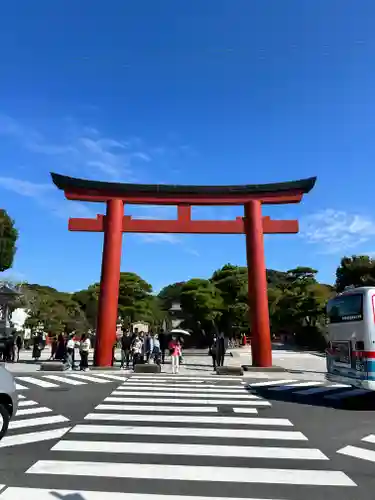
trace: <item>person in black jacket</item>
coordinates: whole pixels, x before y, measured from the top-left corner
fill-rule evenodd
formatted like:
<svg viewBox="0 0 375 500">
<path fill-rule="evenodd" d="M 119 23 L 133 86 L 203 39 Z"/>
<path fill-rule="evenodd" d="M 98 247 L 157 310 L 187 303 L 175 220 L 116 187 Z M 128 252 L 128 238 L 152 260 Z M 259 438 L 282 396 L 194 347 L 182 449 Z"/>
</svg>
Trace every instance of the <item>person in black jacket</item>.
<svg viewBox="0 0 375 500">
<path fill-rule="evenodd" d="M 166 352 L 168 342 L 166 341 L 168 340 L 164 330 L 161 330 L 158 336 L 160 344 L 160 349 L 162 361 L 163 365 L 165 362 L 165 350 Z"/>
<path fill-rule="evenodd" d="M 224 364 L 224 360 L 226 348 L 225 338 L 223 333 L 220 333 L 218 338 L 216 342 L 217 349 L 216 350 L 217 362 L 217 366 L 223 366 Z"/>
<path fill-rule="evenodd" d="M 130 356 L 131 352 L 132 336 L 131 336 L 129 331 L 125 331 L 122 337 L 121 342 L 121 368 L 124 369 L 129 369 Z"/>
</svg>

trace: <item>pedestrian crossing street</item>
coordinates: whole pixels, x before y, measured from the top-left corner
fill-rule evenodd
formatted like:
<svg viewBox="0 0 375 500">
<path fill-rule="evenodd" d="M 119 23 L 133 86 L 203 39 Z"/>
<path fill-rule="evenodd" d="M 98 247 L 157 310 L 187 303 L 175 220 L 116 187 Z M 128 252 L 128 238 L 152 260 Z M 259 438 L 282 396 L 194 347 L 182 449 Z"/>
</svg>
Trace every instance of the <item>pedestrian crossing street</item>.
<svg viewBox="0 0 375 500">
<path fill-rule="evenodd" d="M 33 387 L 48 389 L 71 386 L 82 386 L 90 383 L 95 384 L 101 384 L 123 382 L 130 371 L 127 371 L 114 373 L 88 372 L 68 371 L 57 375 L 53 374 L 44 375 L 34 374 L 31 376 L 15 376 L 16 382 L 16 389 L 19 391 L 23 391 Z"/>
<path fill-rule="evenodd" d="M 69 419 L 62 415 L 55 414 L 53 410 L 47 407 L 41 405 L 37 402 L 19 394 L 19 407 L 17 413 L 10 423 L 7 435 L 0 441 L 0 449 L 14 446 L 27 444 L 61 438 L 70 428 L 66 426 Z"/>
<path fill-rule="evenodd" d="M 270 380 L 269 379 L 259 382 L 249 382 L 243 383 L 249 388 L 255 391 L 269 392 L 271 394 L 283 393 L 296 395 L 302 399 L 315 396 L 320 397 L 327 401 L 337 401 L 363 396 L 371 395 L 372 392 L 365 389 L 357 388 L 344 384 L 329 384 L 319 381 L 305 381 L 294 379 L 280 379 Z"/>
<path fill-rule="evenodd" d="M 295 428 L 291 420 L 275 417 L 271 403 L 262 397 L 249 392 L 239 378 L 169 376 L 165 375 L 134 375 L 121 384 L 78 424 L 73 426 L 51 449 L 47 456 L 35 462 L 25 473 L 25 486 L 7 487 L 0 494 L 0 500 L 51 500 L 57 498 L 72 498 L 88 500 L 211 500 L 215 498 L 238 500 L 243 499 L 316 499 L 332 493 L 338 489 L 340 494 L 357 486 L 355 482 L 343 472 L 334 469 L 329 459 L 321 450 L 310 447 L 306 436 Z"/>
</svg>

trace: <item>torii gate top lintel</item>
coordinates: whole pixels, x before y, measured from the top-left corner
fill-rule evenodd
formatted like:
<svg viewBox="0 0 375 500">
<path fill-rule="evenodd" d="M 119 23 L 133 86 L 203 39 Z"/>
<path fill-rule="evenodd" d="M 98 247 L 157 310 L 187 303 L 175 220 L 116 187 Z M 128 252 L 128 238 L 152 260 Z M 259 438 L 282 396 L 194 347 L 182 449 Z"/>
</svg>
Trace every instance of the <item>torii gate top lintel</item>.
<svg viewBox="0 0 375 500">
<path fill-rule="evenodd" d="M 278 204 L 299 203 L 304 195 L 311 191 L 315 184 L 316 177 L 293 181 L 276 183 L 245 185 L 212 186 L 184 185 L 136 184 L 94 181 L 65 176 L 51 172 L 52 179 L 57 188 L 64 191 L 66 198 L 72 200 L 91 202 L 106 202 L 111 199 L 120 199 L 129 204 L 176 205 L 186 204 L 193 205 L 241 205 L 252 200 L 257 200 L 264 204 Z"/>
</svg>

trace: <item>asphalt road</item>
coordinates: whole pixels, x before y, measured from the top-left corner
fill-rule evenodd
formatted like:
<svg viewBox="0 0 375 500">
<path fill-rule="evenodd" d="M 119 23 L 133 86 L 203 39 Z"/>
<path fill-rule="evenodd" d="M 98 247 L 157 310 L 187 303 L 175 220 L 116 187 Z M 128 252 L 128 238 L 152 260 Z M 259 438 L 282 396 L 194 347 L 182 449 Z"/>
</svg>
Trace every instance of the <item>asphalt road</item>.
<svg viewBox="0 0 375 500">
<path fill-rule="evenodd" d="M 0 500 L 49 500 L 59 498 L 70 500 L 162 500 L 187 500 L 191 496 L 198 500 L 204 497 L 225 498 L 313 500 L 329 497 L 333 500 L 373 500 L 375 488 L 375 463 L 368 459 L 375 450 L 375 443 L 361 441 L 375 430 L 375 398 L 367 394 L 342 398 L 327 398 L 323 387 L 318 391 L 312 386 L 301 387 L 266 381 L 264 387 L 258 377 L 249 389 L 239 379 L 208 377 L 134 376 L 124 383 L 126 376 L 116 372 L 111 380 L 90 372 L 91 381 L 81 379 L 82 384 L 74 385 L 48 379 L 57 387 L 40 387 L 27 380 L 16 380 L 25 387 L 19 391 L 23 402 L 34 401 L 19 408 L 24 410 L 46 408 L 50 410 L 17 416 L 14 422 L 28 421 L 34 424 L 14 428 L 0 445 L 0 478 L 4 488 L 0 494 Z M 352 454 L 363 454 L 367 459 L 354 458 L 337 452 L 343 449 Z M 55 432 L 60 434 L 40 442 L 42 432 Z M 344 388 L 326 389 L 332 396 L 348 391 Z M 37 425 L 37 418 L 52 418 L 55 422 Z M 47 379 L 35 374 L 31 377 L 45 385 Z M 27 443 L 27 435 L 34 434 L 34 443 Z M 72 380 L 81 381 L 78 375 Z M 99 378 L 104 382 L 92 381 Z"/>
</svg>

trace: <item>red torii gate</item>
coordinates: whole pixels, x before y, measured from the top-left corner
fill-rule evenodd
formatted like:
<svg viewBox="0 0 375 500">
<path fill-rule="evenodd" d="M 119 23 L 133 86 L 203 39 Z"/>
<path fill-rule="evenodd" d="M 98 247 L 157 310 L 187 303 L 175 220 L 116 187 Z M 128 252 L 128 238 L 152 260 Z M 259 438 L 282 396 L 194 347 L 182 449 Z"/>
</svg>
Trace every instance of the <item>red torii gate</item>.
<svg viewBox="0 0 375 500">
<path fill-rule="evenodd" d="M 252 361 L 254 366 L 263 367 L 272 366 L 272 358 L 263 234 L 296 234 L 299 229 L 297 220 L 273 220 L 269 217 L 262 217 L 261 204 L 280 204 L 299 203 L 302 199 L 315 185 L 316 177 L 295 181 L 267 184 L 235 186 L 190 186 L 130 184 L 85 180 L 51 173 L 54 184 L 65 193 L 66 199 L 89 202 L 106 202 L 106 215 L 97 215 L 96 219 L 82 218 L 69 218 L 69 231 L 104 232 L 104 240 L 96 336 L 96 365 L 101 366 L 110 366 L 112 361 L 112 350 L 115 339 L 118 314 L 118 300 L 122 242 L 122 232 L 141 233 L 183 233 L 206 234 L 245 234 L 248 272 L 248 286 L 252 343 Z M 174 220 L 139 220 L 123 214 L 125 203 L 130 204 L 177 205 L 178 217 Z M 215 221 L 191 219 L 191 209 L 192 205 L 244 205 L 244 217 L 238 217 L 234 220 Z"/>
</svg>

